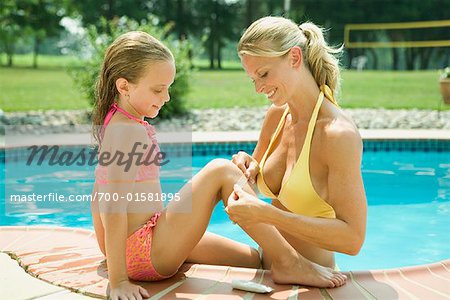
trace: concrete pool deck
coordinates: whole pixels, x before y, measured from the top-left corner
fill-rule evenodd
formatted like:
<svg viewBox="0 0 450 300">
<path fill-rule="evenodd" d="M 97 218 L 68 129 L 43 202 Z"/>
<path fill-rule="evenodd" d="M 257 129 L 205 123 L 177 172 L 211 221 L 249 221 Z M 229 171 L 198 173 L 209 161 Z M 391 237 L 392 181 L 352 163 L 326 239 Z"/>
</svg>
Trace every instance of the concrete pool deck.
<svg viewBox="0 0 450 300">
<path fill-rule="evenodd" d="M 160 282 L 139 282 L 151 295 L 150 299 L 316 299 L 450 299 L 450 259 L 428 265 L 384 270 L 344 272 L 348 277 L 347 283 L 342 287 L 331 289 L 321 289 L 295 285 L 278 285 L 271 280 L 270 271 L 222 266 L 200 265 L 183 265 L 174 277 Z M 94 231 L 76 228 L 33 226 L 2 226 L 0 230 L 0 253 L 1 272 L 0 294 L 7 299 L 89 299 L 86 297 L 105 298 L 108 288 L 107 270 L 104 257 L 98 248 Z M 250 293 L 231 289 L 231 279 L 240 279 L 256 281 L 272 287 L 275 291 L 266 295 Z M 5 253 L 9 254 L 13 259 L 9 258 Z"/>
</svg>

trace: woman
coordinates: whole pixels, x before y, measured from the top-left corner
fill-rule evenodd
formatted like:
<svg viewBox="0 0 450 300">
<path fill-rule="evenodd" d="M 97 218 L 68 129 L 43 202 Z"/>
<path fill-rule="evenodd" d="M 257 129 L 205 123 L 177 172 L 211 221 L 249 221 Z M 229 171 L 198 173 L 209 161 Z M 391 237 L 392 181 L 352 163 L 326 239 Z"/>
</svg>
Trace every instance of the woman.
<svg viewBox="0 0 450 300">
<path fill-rule="evenodd" d="M 264 268 L 272 268 L 274 280 L 283 283 L 296 283 L 323 286 L 331 268 L 335 268 L 334 252 L 356 255 L 361 249 L 365 236 L 367 203 L 361 173 L 362 141 L 355 124 L 338 106 L 333 95 L 339 88 L 339 62 L 333 55 L 341 50 L 329 47 L 325 41 L 321 29 L 309 21 L 299 26 L 290 20 L 280 17 L 265 17 L 254 22 L 245 32 L 239 42 L 238 51 L 243 67 L 254 83 L 256 92 L 265 94 L 273 104 L 267 112 L 257 145 L 252 155 L 242 152 L 233 156 L 233 161 L 244 173 L 251 183 L 256 183 L 260 192 L 272 200 L 272 205 L 265 203 L 253 195 L 236 187 L 234 198 L 238 201 L 230 201 L 226 210 L 231 220 L 242 226 L 253 237 L 259 229 L 269 226 L 275 227 L 277 233 L 270 243 L 262 244 Z M 283 262 L 284 272 L 280 272 L 280 259 L 291 260 L 291 264 Z"/>
</svg>

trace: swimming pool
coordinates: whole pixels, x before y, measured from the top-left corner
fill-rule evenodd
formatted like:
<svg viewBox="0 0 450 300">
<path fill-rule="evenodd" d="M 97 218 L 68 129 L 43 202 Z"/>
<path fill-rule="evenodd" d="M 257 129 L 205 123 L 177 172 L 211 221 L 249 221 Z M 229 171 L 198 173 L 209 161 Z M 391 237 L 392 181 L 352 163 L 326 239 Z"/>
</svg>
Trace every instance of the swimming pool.
<svg viewBox="0 0 450 300">
<path fill-rule="evenodd" d="M 450 257 L 450 235 L 447 230 L 450 226 L 450 164 L 448 144 L 443 147 L 428 146 L 418 141 L 416 148 L 407 142 L 399 142 L 390 148 L 388 143 L 376 143 L 365 146 L 362 169 L 369 207 L 366 241 L 359 255 L 355 257 L 337 254 L 338 265 L 344 270 L 354 270 L 388 268 L 422 264 L 438 261 Z M 18 178 L 5 178 L 5 164 L 1 163 L 2 170 L 0 180 L 1 195 L 0 204 L 0 225 L 52 225 L 78 227 L 93 229 L 90 214 L 84 210 L 62 213 L 54 206 L 46 211 L 33 213 L 28 209 L 26 213 L 18 214 L 6 214 L 4 193 L 5 186 L 25 192 L 42 191 L 56 185 L 63 186 L 63 190 L 69 193 L 90 194 L 93 181 L 93 168 L 86 166 L 79 167 L 73 166 L 56 171 L 50 167 L 43 167 L 31 174 L 24 173 Z M 250 151 L 255 145 L 251 143 L 237 144 L 195 146 L 192 161 L 192 172 L 196 173 L 210 160 L 219 157 L 230 158 L 231 154 L 240 149 Z M 255 246 L 254 242 L 237 226 L 232 225 L 220 204 L 215 210 L 208 230 Z M 172 188 L 173 179 L 163 181 L 163 188 Z M 20 168 L 20 161 L 8 163 L 8 168 Z"/>
</svg>

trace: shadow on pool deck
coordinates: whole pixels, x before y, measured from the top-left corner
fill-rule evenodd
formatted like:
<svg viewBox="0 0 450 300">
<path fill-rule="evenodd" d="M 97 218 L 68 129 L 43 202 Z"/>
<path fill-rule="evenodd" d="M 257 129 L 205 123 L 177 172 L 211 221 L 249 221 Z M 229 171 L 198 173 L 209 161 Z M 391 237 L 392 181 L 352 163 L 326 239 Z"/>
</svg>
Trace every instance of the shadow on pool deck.
<svg viewBox="0 0 450 300">
<path fill-rule="evenodd" d="M 292 285 L 277 285 L 271 279 L 269 271 L 221 266 L 199 265 L 185 264 L 173 278 L 158 282 L 140 282 L 139 284 L 148 290 L 152 299 L 192 299 L 197 298 L 222 299 L 387 299 L 450 299 L 450 260 L 445 260 L 434 264 L 388 270 L 346 272 L 349 281 L 343 287 L 332 289 L 322 289 Z M 92 297 L 106 298 L 108 283 L 105 258 L 98 248 L 94 232 L 88 230 L 76 228 L 25 226 L 0 226 L 0 250 L 9 254 L 30 274 L 46 282 Z M 271 294 L 265 295 L 249 293 L 232 289 L 231 279 L 253 280 L 270 286 L 275 289 Z"/>
</svg>

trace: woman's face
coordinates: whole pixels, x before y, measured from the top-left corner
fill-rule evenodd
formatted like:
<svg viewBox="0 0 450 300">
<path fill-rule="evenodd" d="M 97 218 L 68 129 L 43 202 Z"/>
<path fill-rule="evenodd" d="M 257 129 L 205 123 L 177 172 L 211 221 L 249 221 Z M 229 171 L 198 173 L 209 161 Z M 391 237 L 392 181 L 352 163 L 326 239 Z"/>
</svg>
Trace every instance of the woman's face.
<svg viewBox="0 0 450 300">
<path fill-rule="evenodd" d="M 284 105 L 292 95 L 297 75 L 291 63 L 290 55 L 275 58 L 269 57 L 253 56 L 245 54 L 241 56 L 241 62 L 247 74 L 252 80 L 254 83 L 256 92 L 259 93 L 265 94 L 267 97 L 274 105 L 279 106 Z"/>
<path fill-rule="evenodd" d="M 147 66 L 143 75 L 138 81 L 137 83 L 130 83 L 130 96 L 129 100 L 136 110 L 146 116 L 152 118 L 156 117 L 164 104 L 170 100 L 169 89 L 174 80 L 176 71 L 174 63 L 171 61 L 157 61 L 159 62 L 152 63 Z"/>
</svg>

